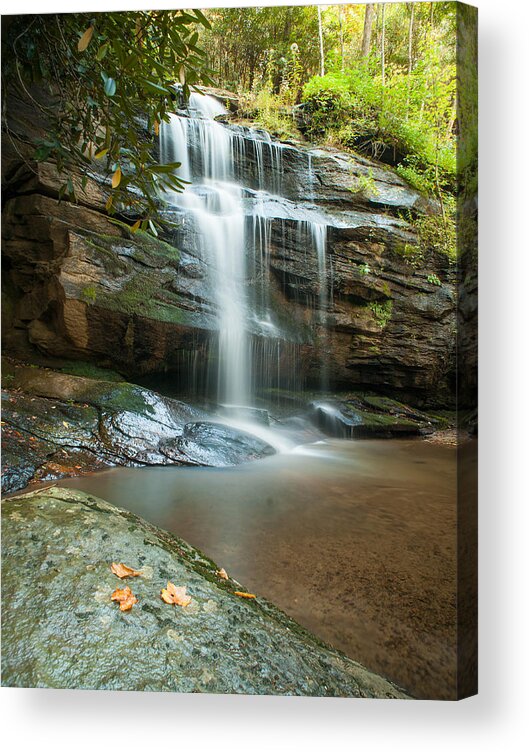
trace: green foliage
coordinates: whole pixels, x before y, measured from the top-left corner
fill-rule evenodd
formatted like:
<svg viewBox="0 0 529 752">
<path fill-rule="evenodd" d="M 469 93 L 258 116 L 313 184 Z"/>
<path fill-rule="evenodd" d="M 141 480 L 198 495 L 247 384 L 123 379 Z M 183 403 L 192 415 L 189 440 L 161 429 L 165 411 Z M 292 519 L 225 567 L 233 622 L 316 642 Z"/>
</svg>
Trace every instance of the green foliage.
<svg viewBox="0 0 529 752">
<path fill-rule="evenodd" d="M 286 83 L 283 87 L 284 93 L 289 100 L 290 104 L 294 105 L 300 100 L 302 92 L 302 84 L 303 70 L 300 57 L 298 44 L 294 42 L 290 47 L 290 58 L 288 62 Z"/>
<path fill-rule="evenodd" d="M 406 243 L 395 247 L 395 252 L 403 258 L 409 265 L 417 268 L 423 265 L 424 261 L 424 250 L 419 245 Z"/>
<path fill-rule="evenodd" d="M 352 102 L 352 98 L 349 90 L 347 78 L 343 73 L 321 77 L 316 75 L 306 83 L 303 90 L 303 101 L 305 105 L 305 111 L 308 115 L 309 119 L 308 135 L 314 138 L 322 137 L 328 130 L 337 129 L 346 124 L 350 117 Z"/>
<path fill-rule="evenodd" d="M 382 64 L 379 35 L 369 58 L 360 58 L 359 51 L 361 28 L 356 24 L 356 42 L 346 39 L 345 53 L 349 58 L 347 66 L 334 52 L 334 65 L 324 77 L 315 75 L 304 84 L 303 97 L 307 134 L 310 138 L 329 141 L 349 149 L 358 149 L 376 158 L 383 158 L 398 166 L 399 173 L 417 189 L 442 201 L 444 193 L 453 193 L 456 189 L 456 52 L 455 43 L 456 3 L 415 4 L 414 24 L 411 28 L 408 3 L 386 5 L 384 59 Z M 342 21 L 353 30 L 355 11 L 342 12 Z"/>
<path fill-rule="evenodd" d="M 371 169 L 371 167 L 366 175 L 355 176 L 353 179 L 353 184 L 350 188 L 352 193 L 362 195 L 366 197 L 375 197 L 379 192 Z"/>
<path fill-rule="evenodd" d="M 393 310 L 393 304 L 392 300 L 387 300 L 383 302 L 372 302 L 368 304 L 368 307 L 372 313 L 373 317 L 380 328 L 383 329 L 387 326 L 391 318 Z"/>
<path fill-rule="evenodd" d="M 441 286 L 441 281 L 438 276 L 434 273 L 427 275 L 427 281 L 431 284 L 437 286 Z"/>
<path fill-rule="evenodd" d="M 456 216 L 455 218 L 456 204 L 454 197 L 445 197 L 444 214 L 422 216 L 411 220 L 418 234 L 418 247 L 423 257 L 432 252 L 445 257 L 451 262 L 456 262 L 457 253 Z"/>
<path fill-rule="evenodd" d="M 371 273 L 371 269 L 367 263 L 364 264 L 358 267 L 358 272 L 364 276 L 370 275 L 369 274 Z"/>
<path fill-rule="evenodd" d="M 289 107 L 282 94 L 273 94 L 270 89 L 264 88 L 247 94 L 240 99 L 240 106 L 242 111 L 248 114 L 253 122 L 265 129 L 280 139 L 287 139 L 293 137 L 300 137 L 295 125 Z"/>
<path fill-rule="evenodd" d="M 96 288 L 93 284 L 88 286 L 84 287 L 81 293 L 81 296 L 84 301 L 89 304 L 94 304 L 96 300 L 97 295 Z"/>
<path fill-rule="evenodd" d="M 119 382 L 123 381 L 123 377 L 115 371 L 108 369 L 99 367 L 91 363 L 82 361 L 68 361 L 60 370 L 64 373 L 76 376 L 80 376 L 93 379 L 106 381 Z"/>
<path fill-rule="evenodd" d="M 291 93 L 291 104 L 298 100 L 297 94 L 308 74 L 316 71 L 318 63 L 318 33 L 317 10 L 315 6 L 293 6 L 285 5 L 272 7 L 218 8 L 206 12 L 211 24 L 211 31 L 202 31 L 200 40 L 202 47 L 207 50 L 209 64 L 217 73 L 221 83 L 229 89 L 247 92 L 265 87 L 278 94 L 288 80 Z M 294 61 L 292 47 L 294 43 L 297 47 Z"/>
<path fill-rule="evenodd" d="M 156 196 L 159 190 L 182 190 L 184 185 L 174 174 L 174 166 L 160 166 L 152 160 L 152 146 L 160 124 L 174 108 L 172 84 L 177 80 L 182 82 L 185 95 L 200 81 L 210 82 L 204 53 L 197 45 L 199 28 L 210 24 L 200 11 L 177 10 L 90 14 L 85 13 L 13 16 L 8 18 L 2 37 L 2 83 L 4 92 L 14 89 L 31 98 L 47 124 L 47 135 L 36 144 L 35 160 L 54 160 L 65 180 L 59 195 L 75 201 L 78 197 L 74 175 L 83 175 L 81 186 L 86 187 L 86 174 L 94 157 L 100 161 L 112 183 L 112 193 L 107 204 L 108 213 L 128 211 L 141 217 L 142 226 L 156 233 L 155 224 L 148 217 L 157 215 Z M 35 83 L 47 95 L 47 99 L 33 97 L 30 91 Z"/>
<path fill-rule="evenodd" d="M 426 92 L 428 77 L 424 68 L 418 68 L 413 77 L 422 95 L 407 102 L 408 90 L 407 77 L 397 73 L 383 86 L 379 77 L 371 73 L 367 67 L 359 63 L 356 69 L 343 73 L 332 73 L 323 77 L 315 76 L 306 83 L 303 92 L 303 100 L 308 121 L 308 137 L 321 139 L 331 131 L 343 147 L 351 149 L 369 145 L 370 153 L 376 157 L 385 148 L 391 148 L 395 154 L 399 173 L 420 191 L 436 195 L 439 189 L 454 189 L 456 166 L 455 138 L 450 130 L 455 102 L 455 66 L 449 66 L 444 72 L 445 84 L 442 95 L 431 97 Z"/>
</svg>

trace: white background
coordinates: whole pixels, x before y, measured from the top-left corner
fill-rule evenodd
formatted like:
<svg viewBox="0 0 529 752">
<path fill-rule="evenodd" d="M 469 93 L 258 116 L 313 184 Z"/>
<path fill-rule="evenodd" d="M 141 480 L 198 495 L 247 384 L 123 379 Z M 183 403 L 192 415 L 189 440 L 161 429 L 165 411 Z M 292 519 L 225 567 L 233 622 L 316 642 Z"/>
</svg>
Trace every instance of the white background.
<svg viewBox="0 0 529 752">
<path fill-rule="evenodd" d="M 175 750 L 332 750 L 351 749 L 431 752 L 453 750 L 527 750 L 529 739 L 524 714 L 529 710 L 527 684 L 529 627 L 527 621 L 529 592 L 526 542 L 529 535 L 527 479 L 528 371 L 526 366 L 529 298 L 528 105 L 528 58 L 529 50 L 527 0 L 476 0 L 480 11 L 480 662 L 480 696 L 458 703 L 219 696 L 0 689 L 1 729 L 6 749 L 69 752 L 89 750 L 155 750 L 159 744 Z M 65 0 L 3 1 L 1 13 L 177 7 L 186 1 L 161 2 Z M 200 2 L 196 6 L 252 5 L 248 2 Z"/>
</svg>

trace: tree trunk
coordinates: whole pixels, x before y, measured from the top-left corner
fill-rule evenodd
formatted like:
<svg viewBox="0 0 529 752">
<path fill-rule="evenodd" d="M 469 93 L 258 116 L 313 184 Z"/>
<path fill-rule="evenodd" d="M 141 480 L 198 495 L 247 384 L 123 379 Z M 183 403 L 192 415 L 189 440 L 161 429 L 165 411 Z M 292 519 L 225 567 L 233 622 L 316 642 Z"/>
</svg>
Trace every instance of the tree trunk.
<svg viewBox="0 0 529 752">
<path fill-rule="evenodd" d="M 370 53 L 373 21 L 375 8 L 374 3 L 368 3 L 366 6 L 364 24 L 361 53 L 362 58 L 368 58 Z"/>
<path fill-rule="evenodd" d="M 320 59 L 320 75 L 323 77 L 325 74 L 324 55 L 323 40 L 322 19 L 321 10 L 321 6 L 317 5 L 318 13 L 318 23 L 319 37 Z"/>
<path fill-rule="evenodd" d="M 382 85 L 384 88 L 385 84 L 385 4 L 382 4 L 382 20 L 381 43 L 381 65 Z"/>
<path fill-rule="evenodd" d="M 341 72 L 343 73 L 345 69 L 344 58 L 344 46 L 343 23 L 343 6 L 339 5 L 339 18 L 340 40 L 341 62 Z"/>
<path fill-rule="evenodd" d="M 411 77 L 413 66 L 413 42 L 414 20 L 415 5 L 413 2 L 410 6 L 410 17 L 408 33 L 408 67 L 407 90 L 406 113 L 406 120 L 410 119 L 409 118 L 410 95 L 411 83 Z"/>
</svg>

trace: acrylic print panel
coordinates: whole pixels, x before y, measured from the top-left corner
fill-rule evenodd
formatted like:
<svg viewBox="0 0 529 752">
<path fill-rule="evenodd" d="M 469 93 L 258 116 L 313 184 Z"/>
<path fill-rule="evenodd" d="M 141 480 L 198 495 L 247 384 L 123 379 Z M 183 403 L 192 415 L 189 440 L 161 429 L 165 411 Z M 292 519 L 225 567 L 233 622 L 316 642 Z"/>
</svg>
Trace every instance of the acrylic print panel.
<svg viewBox="0 0 529 752">
<path fill-rule="evenodd" d="M 2 681 L 5 686 L 356 697 L 454 699 L 476 693 L 476 473 L 477 137 L 476 10 L 463 4 L 418 2 L 14 16 L 2 18 L 3 133 L 3 484 Z"/>
</svg>

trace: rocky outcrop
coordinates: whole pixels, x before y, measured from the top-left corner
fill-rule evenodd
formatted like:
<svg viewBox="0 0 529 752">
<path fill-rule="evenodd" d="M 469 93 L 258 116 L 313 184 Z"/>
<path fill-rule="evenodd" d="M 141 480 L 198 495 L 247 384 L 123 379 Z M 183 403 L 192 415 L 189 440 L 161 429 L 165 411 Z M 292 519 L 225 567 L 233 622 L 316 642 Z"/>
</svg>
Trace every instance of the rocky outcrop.
<svg viewBox="0 0 529 752">
<path fill-rule="evenodd" d="M 6 362 L 3 369 L 3 378 L 10 388 L 2 391 L 2 491 L 12 492 L 25 487 L 31 481 L 42 481 L 80 474 L 111 466 L 182 465 L 234 465 L 273 453 L 273 449 L 263 441 L 218 423 L 211 424 L 207 414 L 186 404 L 132 384 L 91 379 L 48 370 L 22 366 L 13 368 Z"/>
<path fill-rule="evenodd" d="M 8 499 L 2 503 L 3 556 L 2 577 L 2 680 L 3 686 L 191 692 L 399 698 L 408 696 L 388 681 L 326 646 L 263 598 L 244 599 L 235 593 L 245 588 L 231 578 L 222 579 L 215 564 L 185 542 L 104 501 L 77 491 L 54 488 Z M 110 595 L 125 584 L 110 571 L 111 562 L 124 562 L 143 573 L 128 582 L 138 601 L 129 612 L 121 612 Z M 159 594 L 169 581 L 186 588 L 192 600 L 186 608 L 163 603 Z"/>
<path fill-rule="evenodd" d="M 296 345 L 296 364 L 309 386 L 320 384 L 322 363 L 325 359 L 329 385 L 336 389 L 375 389 L 418 404 L 449 404 L 452 399 L 456 333 L 454 269 L 447 259 L 430 249 L 419 249 L 414 220 L 437 210 L 390 169 L 359 156 L 287 143 L 278 147 L 281 154 L 280 196 L 258 194 L 258 159 L 266 169 L 276 149 L 255 150 L 255 134 L 240 126 L 227 124 L 239 133 L 244 154 L 238 169 L 246 186 L 248 208 L 260 200 L 270 242 L 265 268 L 257 261 L 247 285 L 253 291 L 267 278 L 276 321 L 282 325 L 272 335 Z M 5 144 L 3 159 L 4 210 L 3 221 L 3 333 L 5 351 L 30 359 L 36 356 L 78 358 L 116 369 L 128 377 L 174 370 L 180 379 L 190 359 L 214 367 L 217 330 L 217 309 L 207 270 L 184 226 L 160 240 L 109 222 L 103 211 L 110 187 L 94 165 L 77 205 L 57 201 L 61 179 L 52 163 L 32 163 L 26 145 L 21 145 L 27 164 L 13 146 L 32 113 L 22 109 L 21 123 Z M 307 253 L 306 229 L 310 222 L 326 223 L 328 264 L 332 279 L 327 310 L 319 310 L 321 288 L 317 257 Z M 284 357 L 275 369 L 286 384 L 295 366 L 291 357 Z M 265 339 L 268 332 L 251 323 L 255 337 Z"/>
<path fill-rule="evenodd" d="M 313 423 L 327 435 L 339 438 L 390 438 L 406 436 L 426 436 L 446 427 L 449 422 L 444 418 L 425 414 L 386 397 L 364 394 L 350 394 L 328 399 L 319 399 L 311 403 L 309 415 Z"/>
</svg>

